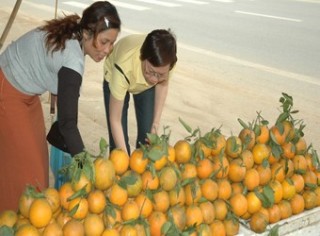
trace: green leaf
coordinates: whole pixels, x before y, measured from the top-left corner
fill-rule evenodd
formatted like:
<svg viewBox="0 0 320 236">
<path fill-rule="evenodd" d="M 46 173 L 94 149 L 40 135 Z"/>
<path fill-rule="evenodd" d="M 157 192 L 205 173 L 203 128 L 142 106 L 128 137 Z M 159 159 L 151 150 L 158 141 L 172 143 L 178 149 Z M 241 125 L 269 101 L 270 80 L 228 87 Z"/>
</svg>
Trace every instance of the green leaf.
<svg viewBox="0 0 320 236">
<path fill-rule="evenodd" d="M 85 197 L 87 194 L 86 189 L 85 189 L 87 185 L 86 185 L 78 191 L 74 193 L 74 194 L 67 198 L 67 201 L 70 201 L 79 197 Z"/>
<path fill-rule="evenodd" d="M 180 122 L 189 133 L 192 133 L 192 128 L 187 124 L 179 117 L 179 120 Z"/>
<path fill-rule="evenodd" d="M 279 231 L 278 233 L 280 226 L 277 224 L 275 225 L 271 228 L 269 233 L 268 236 L 279 236 Z"/>
<path fill-rule="evenodd" d="M 250 127 L 243 121 L 239 118 L 238 117 L 238 121 L 242 127 L 246 129 Z"/>
<path fill-rule="evenodd" d="M 79 203 L 77 204 L 73 207 L 69 213 L 70 216 L 73 216 L 77 211 L 80 205 Z"/>
<path fill-rule="evenodd" d="M 0 235 L 7 236 L 14 236 L 14 230 L 10 227 L 6 226 L 8 225 L 3 225 L 1 226 L 0 227 Z"/>
</svg>

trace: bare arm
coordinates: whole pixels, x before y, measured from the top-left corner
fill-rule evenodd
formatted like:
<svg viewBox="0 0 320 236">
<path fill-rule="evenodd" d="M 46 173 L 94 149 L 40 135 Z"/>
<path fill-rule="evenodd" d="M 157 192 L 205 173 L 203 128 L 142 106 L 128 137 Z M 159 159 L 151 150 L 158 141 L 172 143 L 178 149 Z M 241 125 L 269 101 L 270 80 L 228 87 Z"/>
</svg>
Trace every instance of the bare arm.
<svg viewBox="0 0 320 236">
<path fill-rule="evenodd" d="M 155 87 L 155 105 L 154 110 L 153 123 L 151 129 L 151 133 L 157 133 L 163 109 L 166 99 L 168 91 L 168 87 L 169 83 L 168 80 L 166 80 L 162 82 L 157 84 Z"/>
<path fill-rule="evenodd" d="M 125 151 L 130 155 L 126 147 L 125 140 L 123 133 L 123 130 L 121 122 L 122 118 L 123 102 L 124 101 L 117 100 L 111 93 L 110 96 L 110 102 L 109 106 L 110 112 L 110 122 L 112 134 L 113 140 L 114 138 L 115 146 L 118 148 L 120 148 Z"/>
</svg>

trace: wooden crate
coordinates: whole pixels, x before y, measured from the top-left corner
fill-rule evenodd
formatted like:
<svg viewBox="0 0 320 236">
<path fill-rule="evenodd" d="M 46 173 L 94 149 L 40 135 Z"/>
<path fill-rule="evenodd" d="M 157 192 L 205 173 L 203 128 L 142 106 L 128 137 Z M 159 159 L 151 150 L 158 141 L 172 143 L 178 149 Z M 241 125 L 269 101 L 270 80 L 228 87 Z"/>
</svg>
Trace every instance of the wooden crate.
<svg viewBox="0 0 320 236">
<path fill-rule="evenodd" d="M 290 234 L 298 231 L 303 232 L 303 229 L 318 223 L 320 224 L 320 207 L 318 207 L 313 209 L 304 211 L 304 212 L 297 215 L 294 215 L 287 219 L 282 220 L 274 224 L 269 225 L 267 228 L 266 232 L 259 234 L 254 232 L 250 230 L 250 226 L 245 221 L 241 221 L 240 227 L 239 236 L 253 236 L 257 235 L 262 236 L 266 236 L 269 234 L 269 230 L 276 225 L 280 226 L 279 227 L 279 231 L 278 229 L 279 236 L 282 236 Z M 319 225 L 318 230 L 315 231 L 316 235 L 320 235 Z"/>
</svg>

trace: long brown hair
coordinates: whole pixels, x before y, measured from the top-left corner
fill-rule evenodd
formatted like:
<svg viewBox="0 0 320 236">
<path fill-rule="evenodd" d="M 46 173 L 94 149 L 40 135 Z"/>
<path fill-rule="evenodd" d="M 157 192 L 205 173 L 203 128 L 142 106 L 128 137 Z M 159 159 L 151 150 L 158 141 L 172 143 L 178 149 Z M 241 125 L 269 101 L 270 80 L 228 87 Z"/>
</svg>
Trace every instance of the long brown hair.
<svg viewBox="0 0 320 236">
<path fill-rule="evenodd" d="M 87 8 L 83 11 L 82 18 L 76 14 L 71 15 L 47 21 L 45 25 L 40 28 L 40 30 L 46 31 L 46 40 L 45 44 L 48 52 L 53 52 L 65 49 L 65 45 L 67 40 L 72 39 L 76 39 L 80 42 L 82 39 L 82 33 L 85 29 L 89 35 L 93 37 L 93 42 L 94 46 L 98 34 L 103 31 L 111 28 L 120 30 L 121 21 L 115 6 L 107 1 L 99 1 L 94 3 Z"/>
</svg>

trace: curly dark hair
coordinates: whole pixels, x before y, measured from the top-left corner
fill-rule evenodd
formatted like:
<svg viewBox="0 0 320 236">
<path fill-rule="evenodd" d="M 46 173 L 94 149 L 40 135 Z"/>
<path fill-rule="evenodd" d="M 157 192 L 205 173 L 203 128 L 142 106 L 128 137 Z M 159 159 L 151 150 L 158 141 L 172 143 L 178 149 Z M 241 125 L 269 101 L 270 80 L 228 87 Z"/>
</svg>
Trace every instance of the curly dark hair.
<svg viewBox="0 0 320 236">
<path fill-rule="evenodd" d="M 40 30 L 46 31 L 46 47 L 48 52 L 53 52 L 65 49 L 65 45 L 67 40 L 72 39 L 82 40 L 82 33 L 84 29 L 94 38 L 93 42 L 95 47 L 95 42 L 98 34 L 103 31 L 111 28 L 120 30 L 121 22 L 116 7 L 107 1 L 99 1 L 94 3 L 87 8 L 83 12 L 81 19 L 79 15 L 75 14 L 48 21 L 46 23 L 44 26 L 40 27 Z"/>
</svg>

